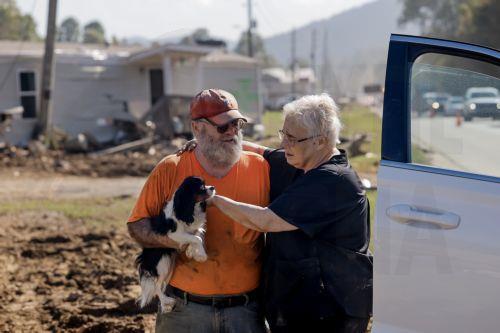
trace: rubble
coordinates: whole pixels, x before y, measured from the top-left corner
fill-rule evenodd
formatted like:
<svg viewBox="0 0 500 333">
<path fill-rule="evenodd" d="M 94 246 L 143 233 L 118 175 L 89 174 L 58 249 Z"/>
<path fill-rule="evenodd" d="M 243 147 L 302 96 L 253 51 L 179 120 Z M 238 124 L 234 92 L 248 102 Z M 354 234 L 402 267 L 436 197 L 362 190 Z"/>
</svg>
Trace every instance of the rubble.
<svg viewBox="0 0 500 333">
<path fill-rule="evenodd" d="M 356 134 L 350 138 L 345 137 L 341 137 L 340 140 L 342 142 L 343 146 L 347 151 L 350 158 L 356 157 L 357 156 L 364 155 L 368 152 L 363 151 L 361 147 L 365 144 L 371 142 L 371 138 L 365 133 L 358 133 Z"/>
<path fill-rule="evenodd" d="M 11 169 L 15 173 L 23 173 L 24 171 L 35 172 L 57 173 L 61 174 L 100 177 L 143 176 L 147 176 L 158 162 L 165 156 L 176 152 L 187 141 L 181 137 L 168 141 L 155 142 L 151 139 L 145 137 L 139 144 L 129 141 L 127 148 L 121 150 L 117 147 L 110 148 L 111 150 L 94 153 L 70 153 L 62 149 L 47 149 L 40 141 L 31 141 L 26 149 L 14 146 L 7 146 L 0 150 L 0 169 Z"/>
</svg>

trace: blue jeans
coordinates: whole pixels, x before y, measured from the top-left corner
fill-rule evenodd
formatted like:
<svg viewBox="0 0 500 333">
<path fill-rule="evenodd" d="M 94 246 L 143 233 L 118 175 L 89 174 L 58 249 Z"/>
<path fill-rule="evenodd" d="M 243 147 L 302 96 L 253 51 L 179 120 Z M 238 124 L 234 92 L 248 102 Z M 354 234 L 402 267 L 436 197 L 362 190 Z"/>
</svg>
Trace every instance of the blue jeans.
<svg viewBox="0 0 500 333">
<path fill-rule="evenodd" d="M 247 305 L 219 308 L 208 305 L 203 305 L 192 302 L 185 302 L 183 299 L 176 297 L 176 304 L 172 312 L 166 313 L 157 313 L 155 332 L 160 333 L 258 333 L 265 333 L 266 331 L 263 317 L 258 304 L 256 301 L 251 301 Z"/>
</svg>

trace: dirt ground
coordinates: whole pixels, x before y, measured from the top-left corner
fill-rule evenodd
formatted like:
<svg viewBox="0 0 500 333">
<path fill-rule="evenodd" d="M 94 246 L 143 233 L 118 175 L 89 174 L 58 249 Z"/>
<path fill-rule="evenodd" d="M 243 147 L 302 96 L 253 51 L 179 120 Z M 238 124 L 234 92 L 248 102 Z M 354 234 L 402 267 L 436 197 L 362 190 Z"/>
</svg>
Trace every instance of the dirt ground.
<svg viewBox="0 0 500 333">
<path fill-rule="evenodd" d="M 95 197 L 136 196 L 138 195 L 147 177 L 98 178 L 85 176 L 72 176 L 60 174 L 37 172 L 24 169 L 10 168 L 0 171 L 0 200 L 24 199 L 31 198 L 36 199 L 40 198 L 51 199 L 63 198 L 68 199 Z"/>
<path fill-rule="evenodd" d="M 62 213 L 46 209 L 41 211 L 28 210 L 12 213 L 0 213 L 0 265 L 3 269 L 0 279 L 0 332 L 153 332 L 155 304 L 143 313 L 138 310 L 134 300 L 140 293 L 133 261 L 140 249 L 128 236 L 125 226 L 107 225 L 99 228 L 88 226 L 81 221 L 70 219 Z M 97 178 L 23 172 L 18 175 L 16 168 L 0 171 L 0 206 L 25 200 L 48 199 L 74 199 L 94 197 L 135 197 L 145 181 L 145 177 Z"/>
<path fill-rule="evenodd" d="M 135 303 L 135 298 L 140 294 L 133 259 L 138 252 L 138 248 L 125 232 L 125 227 L 118 230 L 90 230 L 77 222 L 68 220 L 65 216 L 55 213 L 37 214 L 30 212 L 14 216 L 0 216 L 0 267 L 4 267 L 0 278 L 0 332 L 149 332 L 153 330 L 154 324 L 153 306 L 148 313 L 140 313 Z"/>
</svg>

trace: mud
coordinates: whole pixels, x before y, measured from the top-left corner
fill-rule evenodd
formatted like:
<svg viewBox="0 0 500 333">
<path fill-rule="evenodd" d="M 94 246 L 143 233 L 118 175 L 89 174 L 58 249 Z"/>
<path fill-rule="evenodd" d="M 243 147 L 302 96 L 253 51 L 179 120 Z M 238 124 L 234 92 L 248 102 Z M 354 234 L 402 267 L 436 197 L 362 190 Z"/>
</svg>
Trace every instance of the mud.
<svg viewBox="0 0 500 333">
<path fill-rule="evenodd" d="M 0 265 L 3 271 L 0 277 L 0 332 L 152 332 L 154 327 L 154 313 L 157 307 L 155 303 L 144 311 L 139 311 L 134 299 L 140 294 L 133 262 L 139 250 L 126 233 L 125 227 L 119 230 L 90 230 L 56 213 L 37 214 L 33 213 L 24 213 L 19 216 L 0 216 Z"/>
</svg>

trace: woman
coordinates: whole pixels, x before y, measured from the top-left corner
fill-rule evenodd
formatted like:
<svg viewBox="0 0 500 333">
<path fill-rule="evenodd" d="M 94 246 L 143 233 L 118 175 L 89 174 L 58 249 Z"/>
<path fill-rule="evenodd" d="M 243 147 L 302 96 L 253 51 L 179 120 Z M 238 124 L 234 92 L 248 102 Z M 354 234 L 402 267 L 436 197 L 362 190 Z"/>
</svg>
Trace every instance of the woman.
<svg viewBox="0 0 500 333">
<path fill-rule="evenodd" d="M 224 213 L 249 228 L 266 233 L 266 262 L 263 280 L 264 297 L 266 316 L 273 332 L 365 332 L 372 310 L 372 261 L 368 250 L 369 238 L 369 204 L 358 177 L 349 164 L 345 152 L 336 148 L 341 126 L 335 103 L 327 94 L 307 96 L 284 106 L 285 121 L 280 134 L 283 150 L 271 150 L 258 146 L 247 147 L 264 154 L 270 165 L 271 187 L 271 204 L 264 208 L 239 202 L 217 195 L 208 203 L 216 206 Z"/>
</svg>

